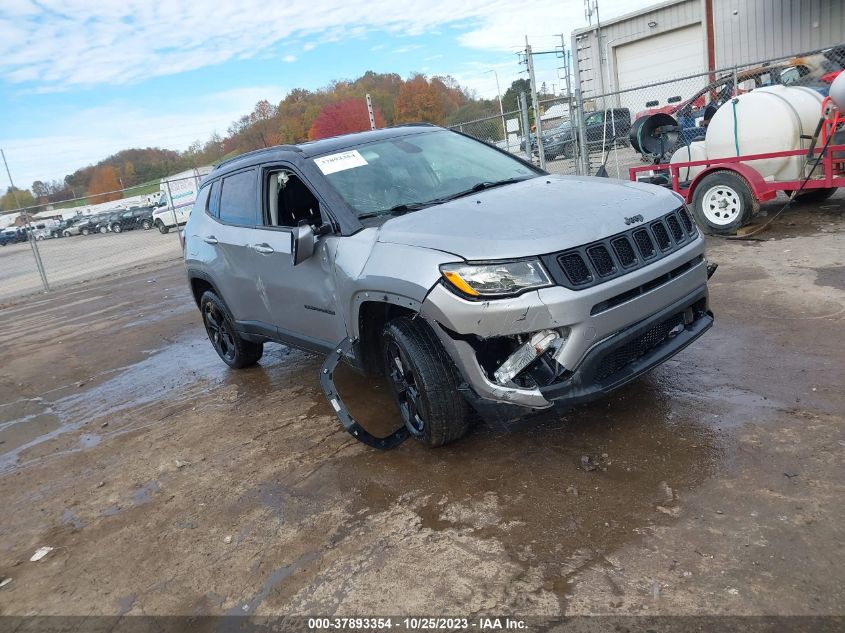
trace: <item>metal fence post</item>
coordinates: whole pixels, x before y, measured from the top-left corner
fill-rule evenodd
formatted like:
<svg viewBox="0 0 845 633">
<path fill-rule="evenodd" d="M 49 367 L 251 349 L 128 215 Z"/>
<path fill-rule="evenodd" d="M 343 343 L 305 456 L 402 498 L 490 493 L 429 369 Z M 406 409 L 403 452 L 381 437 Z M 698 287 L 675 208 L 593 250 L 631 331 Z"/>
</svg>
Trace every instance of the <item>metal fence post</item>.
<svg viewBox="0 0 845 633">
<path fill-rule="evenodd" d="M 366 103 L 368 111 L 369 121 L 371 131 L 376 129 L 376 125 L 374 116 L 374 112 L 371 98 L 371 94 L 366 94 Z"/>
<path fill-rule="evenodd" d="M 27 210 L 23 210 L 23 216 L 26 226 L 29 230 L 28 235 L 28 240 L 30 244 L 36 264 L 45 292 L 50 290 L 45 268 L 42 261 L 33 230 L 29 221 L 29 214 Z M 0 148 L 0 154 L 2 158 L 9 181 L 15 204 L 18 209 L 22 208 L 17 196 L 17 191 L 14 185 L 5 155 L 4 151 Z"/>
<path fill-rule="evenodd" d="M 532 161 L 532 152 L 530 138 L 530 127 L 526 94 L 523 90 L 519 95 L 519 102 L 522 125 L 524 148 L 527 160 Z"/>
<path fill-rule="evenodd" d="M 579 157 L 578 161 L 579 165 L 578 172 L 581 175 L 589 175 L 589 152 L 586 132 L 583 97 L 580 88 L 576 88 L 575 91 L 576 109 L 575 107 L 578 129 L 578 147 Z"/>
<path fill-rule="evenodd" d="M 531 46 L 528 43 L 528 39 L 526 35 L 526 59 L 528 68 L 530 88 L 532 97 L 532 103 L 535 116 L 536 135 L 539 157 L 539 165 L 541 169 L 545 170 L 546 166 L 545 155 L 542 136 L 542 127 L 536 85 L 532 52 Z"/>
</svg>

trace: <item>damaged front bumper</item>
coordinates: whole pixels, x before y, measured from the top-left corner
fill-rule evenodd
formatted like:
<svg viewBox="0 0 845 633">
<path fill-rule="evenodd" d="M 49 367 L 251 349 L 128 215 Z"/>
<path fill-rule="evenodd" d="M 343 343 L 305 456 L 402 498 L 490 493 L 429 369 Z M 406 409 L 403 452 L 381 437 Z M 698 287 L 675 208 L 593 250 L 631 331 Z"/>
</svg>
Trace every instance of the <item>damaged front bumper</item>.
<svg viewBox="0 0 845 633">
<path fill-rule="evenodd" d="M 706 287 L 707 267 L 699 248 L 694 246 L 648 268 L 590 289 L 575 291 L 556 286 L 511 298 L 485 302 L 473 302 L 457 297 L 443 286 L 435 287 L 423 304 L 421 314 L 430 323 L 465 380 L 465 395 L 487 421 L 506 422 L 555 405 L 572 405 L 601 396 L 625 384 L 671 357 L 703 334 L 713 324 Z M 526 368 L 520 380 L 503 380 L 514 373 L 501 371 L 535 341 L 541 341 L 545 348 L 538 348 L 534 364 L 518 363 Z M 489 350 L 502 340 L 511 340 L 511 349 Z M 653 280 L 667 276 L 666 283 L 654 285 Z M 684 270 L 676 275 L 679 259 L 684 262 Z"/>
</svg>

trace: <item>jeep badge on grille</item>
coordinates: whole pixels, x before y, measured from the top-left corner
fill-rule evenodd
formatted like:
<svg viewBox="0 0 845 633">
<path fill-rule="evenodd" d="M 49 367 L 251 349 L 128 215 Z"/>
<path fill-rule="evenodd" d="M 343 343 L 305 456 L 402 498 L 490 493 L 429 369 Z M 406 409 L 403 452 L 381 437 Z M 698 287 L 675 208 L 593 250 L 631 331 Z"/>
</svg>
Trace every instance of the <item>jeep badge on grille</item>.
<svg viewBox="0 0 845 633">
<path fill-rule="evenodd" d="M 637 214 L 637 215 L 629 217 L 624 217 L 624 221 L 627 226 L 635 223 L 642 222 L 645 220 L 641 214 Z"/>
</svg>

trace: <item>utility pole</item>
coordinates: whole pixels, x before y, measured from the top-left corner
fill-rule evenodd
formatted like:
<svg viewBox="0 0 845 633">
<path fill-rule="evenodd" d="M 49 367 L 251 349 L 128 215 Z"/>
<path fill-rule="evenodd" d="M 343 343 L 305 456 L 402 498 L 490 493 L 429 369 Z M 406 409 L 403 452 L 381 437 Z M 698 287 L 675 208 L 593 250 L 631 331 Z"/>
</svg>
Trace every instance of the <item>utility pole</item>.
<svg viewBox="0 0 845 633">
<path fill-rule="evenodd" d="M 500 112 L 501 120 L 503 128 L 504 139 L 506 143 L 507 151 L 511 152 L 510 151 L 510 145 L 508 132 L 505 121 L 502 100 L 500 86 L 496 69 L 492 69 L 487 71 L 493 73 L 495 78 L 497 90 L 497 95 Z"/>
<path fill-rule="evenodd" d="M 366 94 L 366 101 L 368 112 L 370 127 L 371 131 L 376 129 L 376 127 L 372 102 L 370 94 Z"/>
<path fill-rule="evenodd" d="M 537 93 L 532 50 L 528 40 L 528 36 L 526 36 L 526 62 L 528 70 L 533 109 L 535 116 L 536 135 L 539 155 L 539 162 L 540 168 L 545 170 L 545 159 L 542 135 L 542 126 L 540 116 L 540 110 Z"/>
<path fill-rule="evenodd" d="M 29 215 L 24 209 L 23 215 L 26 226 L 29 230 L 28 237 L 42 282 L 45 291 L 49 291 L 50 289 L 45 271 L 36 242 L 29 219 Z M 16 188 L 12 179 L 4 151 L 0 148 L 0 152 L 10 184 L 11 189 L 15 203 L 18 209 L 22 208 L 17 195 Z"/>
</svg>

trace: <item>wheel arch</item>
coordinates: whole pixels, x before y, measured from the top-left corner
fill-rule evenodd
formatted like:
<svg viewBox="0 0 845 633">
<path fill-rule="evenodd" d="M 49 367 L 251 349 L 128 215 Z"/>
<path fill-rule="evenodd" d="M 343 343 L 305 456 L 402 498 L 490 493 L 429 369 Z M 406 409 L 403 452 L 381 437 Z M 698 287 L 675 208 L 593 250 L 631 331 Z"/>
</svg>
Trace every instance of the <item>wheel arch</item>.
<svg viewBox="0 0 845 633">
<path fill-rule="evenodd" d="M 745 180 L 750 188 L 754 201 L 758 203 L 772 199 L 776 196 L 776 192 L 767 190 L 767 184 L 760 173 L 754 168 L 744 163 L 719 163 L 707 167 L 694 178 L 686 194 L 686 198 L 688 203 L 692 202 L 696 190 L 698 186 L 705 177 L 713 173 L 723 171 L 731 172 Z"/>
<path fill-rule="evenodd" d="M 390 321 L 398 317 L 407 317 L 412 318 L 419 313 L 419 306 L 418 302 L 396 295 L 387 295 L 381 292 L 378 299 L 370 299 L 365 297 L 360 301 L 356 301 L 356 312 L 353 318 L 354 328 L 353 335 L 356 339 L 355 350 L 355 355 L 359 362 L 359 368 L 369 375 L 380 375 L 382 371 L 380 359 L 381 347 L 381 335 L 385 325 Z"/>
<path fill-rule="evenodd" d="M 221 300 L 224 304 L 228 305 L 224 297 L 208 274 L 201 271 L 188 269 L 188 276 L 192 295 L 198 308 L 199 308 L 202 295 L 209 290 L 213 291 Z"/>
</svg>

